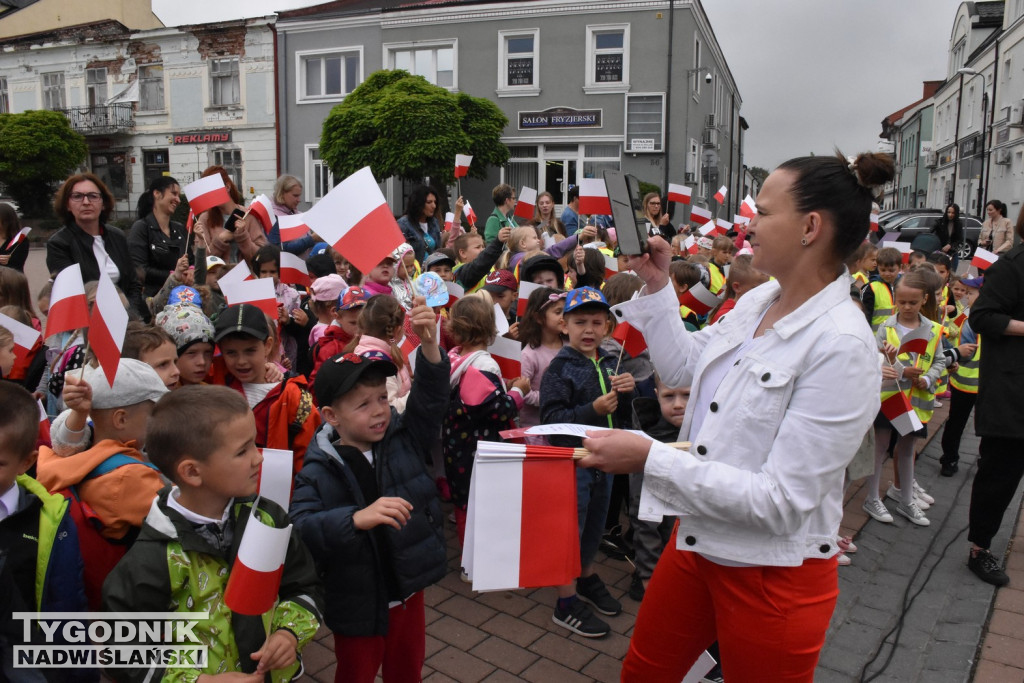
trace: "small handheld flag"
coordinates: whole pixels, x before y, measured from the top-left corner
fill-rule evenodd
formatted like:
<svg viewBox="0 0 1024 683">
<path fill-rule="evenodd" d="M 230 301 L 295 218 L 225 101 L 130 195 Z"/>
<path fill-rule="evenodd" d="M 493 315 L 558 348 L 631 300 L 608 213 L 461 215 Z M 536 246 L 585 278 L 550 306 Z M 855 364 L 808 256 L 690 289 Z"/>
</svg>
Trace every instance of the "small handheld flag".
<svg viewBox="0 0 1024 683">
<path fill-rule="evenodd" d="M 684 185 L 674 184 L 670 183 L 667 197 L 668 201 L 688 205 L 691 203 L 692 192 L 692 188 Z"/>
<path fill-rule="evenodd" d="M 514 215 L 525 220 L 531 220 L 534 215 L 537 198 L 537 190 L 526 186 L 523 186 L 519 194 L 517 203 L 515 208 Z"/>
<path fill-rule="evenodd" d="M 189 208 L 194 214 L 198 215 L 210 209 L 231 201 L 231 197 L 222 177 L 218 172 L 200 179 L 185 186 L 182 190 L 189 202 Z"/>
<path fill-rule="evenodd" d="M 714 195 L 714 199 L 720 204 L 724 203 L 727 193 L 727 186 L 723 184 L 719 189 Z"/>
<path fill-rule="evenodd" d="M 472 162 L 473 156 L 471 155 L 457 154 L 455 161 L 454 178 L 468 177 L 469 168 Z"/>
</svg>

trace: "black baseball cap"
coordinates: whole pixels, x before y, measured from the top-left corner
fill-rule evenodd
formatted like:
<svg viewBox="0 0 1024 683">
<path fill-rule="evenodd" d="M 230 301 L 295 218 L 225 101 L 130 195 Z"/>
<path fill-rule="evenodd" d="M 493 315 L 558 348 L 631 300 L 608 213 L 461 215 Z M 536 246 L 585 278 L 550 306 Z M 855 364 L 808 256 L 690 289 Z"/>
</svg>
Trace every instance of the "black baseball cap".
<svg viewBox="0 0 1024 683">
<path fill-rule="evenodd" d="M 520 266 L 520 280 L 532 283 L 534 275 L 540 272 L 551 271 L 555 273 L 560 283 L 564 283 L 565 276 L 564 269 L 557 259 L 547 254 L 538 254 L 523 262 Z"/>
<path fill-rule="evenodd" d="M 232 334 L 244 334 L 255 338 L 264 341 L 270 336 L 270 332 L 266 317 L 261 309 L 251 304 L 244 303 L 227 306 L 218 316 L 214 326 L 214 341 L 219 342 L 225 337 Z"/>
<path fill-rule="evenodd" d="M 397 375 L 397 367 L 383 352 L 368 352 L 361 355 L 349 353 L 335 355 L 323 363 L 317 372 L 313 387 L 313 392 L 318 406 L 329 406 L 354 388 L 361 378 L 370 373 L 384 378 Z"/>
</svg>

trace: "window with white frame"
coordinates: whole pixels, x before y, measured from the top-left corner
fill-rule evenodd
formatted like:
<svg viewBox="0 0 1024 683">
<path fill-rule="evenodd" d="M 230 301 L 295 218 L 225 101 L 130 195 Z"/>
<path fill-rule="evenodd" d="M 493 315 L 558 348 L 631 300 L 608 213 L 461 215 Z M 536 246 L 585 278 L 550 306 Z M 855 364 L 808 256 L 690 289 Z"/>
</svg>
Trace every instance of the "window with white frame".
<svg viewBox="0 0 1024 683">
<path fill-rule="evenodd" d="M 240 91 L 239 57 L 224 57 L 222 58 L 210 58 L 209 63 L 209 69 L 211 88 L 210 104 L 214 107 L 236 105 L 241 102 Z"/>
<path fill-rule="evenodd" d="M 509 159 L 503 168 L 502 181 L 517 189 L 524 186 L 543 189 L 543 181 L 539 180 L 538 171 L 539 149 L 537 145 L 509 145 Z M 556 203 L 561 199 L 556 197 Z"/>
<path fill-rule="evenodd" d="M 140 93 L 139 108 L 143 111 L 159 111 L 165 109 L 164 90 L 164 70 L 163 65 L 158 63 L 139 66 L 139 75 Z"/>
<path fill-rule="evenodd" d="M 697 34 L 694 35 L 693 67 L 694 71 L 692 75 L 693 80 L 692 87 L 693 92 L 699 95 L 701 87 L 702 75 L 700 71 L 702 55 L 702 44 Z"/>
<path fill-rule="evenodd" d="M 329 167 L 321 158 L 318 145 L 311 144 L 305 146 L 305 170 L 304 197 L 305 201 L 315 203 L 324 197 L 335 185 L 333 175 Z"/>
<path fill-rule="evenodd" d="M 587 71 L 584 89 L 623 91 L 629 88 L 629 25 L 625 24 L 587 25 L 587 53 L 586 57 Z"/>
<path fill-rule="evenodd" d="M 954 47 L 951 54 L 952 66 L 951 70 L 954 74 L 965 65 L 965 56 L 966 43 L 964 38 L 961 38 Z"/>
<path fill-rule="evenodd" d="M 87 102 L 90 107 L 103 106 L 107 100 L 107 70 L 104 66 L 99 68 L 89 68 L 85 70 L 86 80 Z"/>
<path fill-rule="evenodd" d="M 974 112 L 975 89 L 972 85 L 968 91 L 967 102 L 968 110 L 967 115 L 966 127 L 969 128 L 973 126 Z"/>
<path fill-rule="evenodd" d="M 639 93 L 626 95 L 625 147 L 627 152 L 663 152 L 664 126 L 664 93 Z"/>
<path fill-rule="evenodd" d="M 296 54 L 298 98 L 298 102 L 331 101 L 339 101 L 354 90 L 362 81 L 362 47 L 351 47 L 312 52 L 300 52 Z"/>
<path fill-rule="evenodd" d="M 423 76 L 430 83 L 450 89 L 456 89 L 458 85 L 457 58 L 457 40 L 436 41 L 385 45 L 386 62 L 389 69 L 401 69 L 415 75 Z"/>
<path fill-rule="evenodd" d="M 585 144 L 582 174 L 582 178 L 603 178 L 603 170 L 620 170 L 621 146 L 617 143 L 606 143 L 604 144 Z"/>
<path fill-rule="evenodd" d="M 539 94 L 539 29 L 511 31 L 499 31 L 499 49 L 500 53 L 498 83 L 498 91 L 515 91 L 521 94 L 532 93 Z"/>
<path fill-rule="evenodd" d="M 212 164 L 222 166 L 226 171 L 235 184 L 239 191 L 244 193 L 244 186 L 242 182 L 242 154 L 240 149 L 218 149 L 212 151 Z"/>
<path fill-rule="evenodd" d="M 5 113 L 10 113 L 8 85 L 7 78 L 5 77 L 0 77 L 0 114 Z"/>
<path fill-rule="evenodd" d="M 49 110 L 57 110 L 65 108 L 65 81 L 64 72 L 42 73 L 42 84 L 43 108 Z"/>
</svg>

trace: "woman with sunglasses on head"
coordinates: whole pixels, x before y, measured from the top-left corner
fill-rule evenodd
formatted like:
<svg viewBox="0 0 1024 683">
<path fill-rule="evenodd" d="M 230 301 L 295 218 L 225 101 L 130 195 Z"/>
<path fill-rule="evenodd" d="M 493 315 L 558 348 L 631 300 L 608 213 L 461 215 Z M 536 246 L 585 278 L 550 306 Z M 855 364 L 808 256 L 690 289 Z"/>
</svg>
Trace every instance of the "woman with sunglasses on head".
<svg viewBox="0 0 1024 683">
<path fill-rule="evenodd" d="M 657 192 L 650 192 L 645 195 L 642 201 L 643 210 L 647 221 L 650 225 L 649 234 L 654 235 L 660 234 L 666 240 L 670 241 L 672 237 L 676 234 L 676 230 L 670 223 L 668 214 L 664 209 L 664 205 L 662 197 Z"/>
<path fill-rule="evenodd" d="M 687 452 L 622 431 L 593 432 L 583 445 L 592 453 L 577 464 L 616 473 L 644 471 L 639 511 L 644 520 L 679 514 L 674 539 L 663 553 L 641 604 L 621 680 L 678 683 L 705 649 L 718 640 L 725 681 L 811 681 L 838 595 L 837 534 L 842 517 L 844 472 L 880 408 L 881 356 L 862 312 L 850 297 L 851 278 L 843 263 L 867 237 L 874 190 L 893 177 L 893 161 L 885 154 L 861 154 L 855 159 L 823 156 L 795 158 L 782 164 L 764 182 L 748 232 L 753 251 L 752 266 L 776 279 L 748 291 L 728 316 L 696 333 L 687 332 L 678 314 L 678 300 L 669 280 L 670 245 L 658 236 L 650 239 L 650 253 L 630 258 L 629 266 L 647 283 L 642 297 L 615 306 L 615 316 L 642 331 L 661 381 L 669 387 L 693 386 L 679 439 L 693 443 Z"/>
<path fill-rule="evenodd" d="M 64 224 L 47 242 L 46 264 L 51 276 L 55 276 L 65 268 L 76 263 L 80 264 L 84 282 L 98 280 L 102 269 L 127 297 L 134 312 L 144 320 L 149 320 L 150 312 L 144 302 L 142 284 L 130 255 L 127 238 L 122 230 L 105 225 L 113 210 L 115 201 L 111 192 L 97 176 L 91 173 L 80 173 L 72 176 L 65 181 L 55 196 L 54 211 Z"/>
</svg>

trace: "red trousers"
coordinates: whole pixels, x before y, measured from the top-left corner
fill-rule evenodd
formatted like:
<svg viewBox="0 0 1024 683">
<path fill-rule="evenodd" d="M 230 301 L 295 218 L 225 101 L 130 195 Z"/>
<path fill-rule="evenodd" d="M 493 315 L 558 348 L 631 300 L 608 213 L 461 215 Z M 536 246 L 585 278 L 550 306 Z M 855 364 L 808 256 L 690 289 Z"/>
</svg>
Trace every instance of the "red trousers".
<svg viewBox="0 0 1024 683">
<path fill-rule="evenodd" d="M 422 676 L 422 669 L 425 657 L 425 618 L 423 592 L 418 592 L 404 602 L 390 609 L 387 635 L 362 637 L 334 635 L 337 664 L 335 683 L 373 683 L 379 670 L 385 683 L 420 683 Z"/>
<path fill-rule="evenodd" d="M 838 595 L 837 560 L 806 560 L 800 567 L 729 567 L 716 564 L 695 553 L 676 550 L 674 533 L 655 570 L 642 603 L 621 676 L 622 681 L 679 683 L 704 650 L 718 640 L 725 681 L 813 681 L 819 655 Z"/>
</svg>

